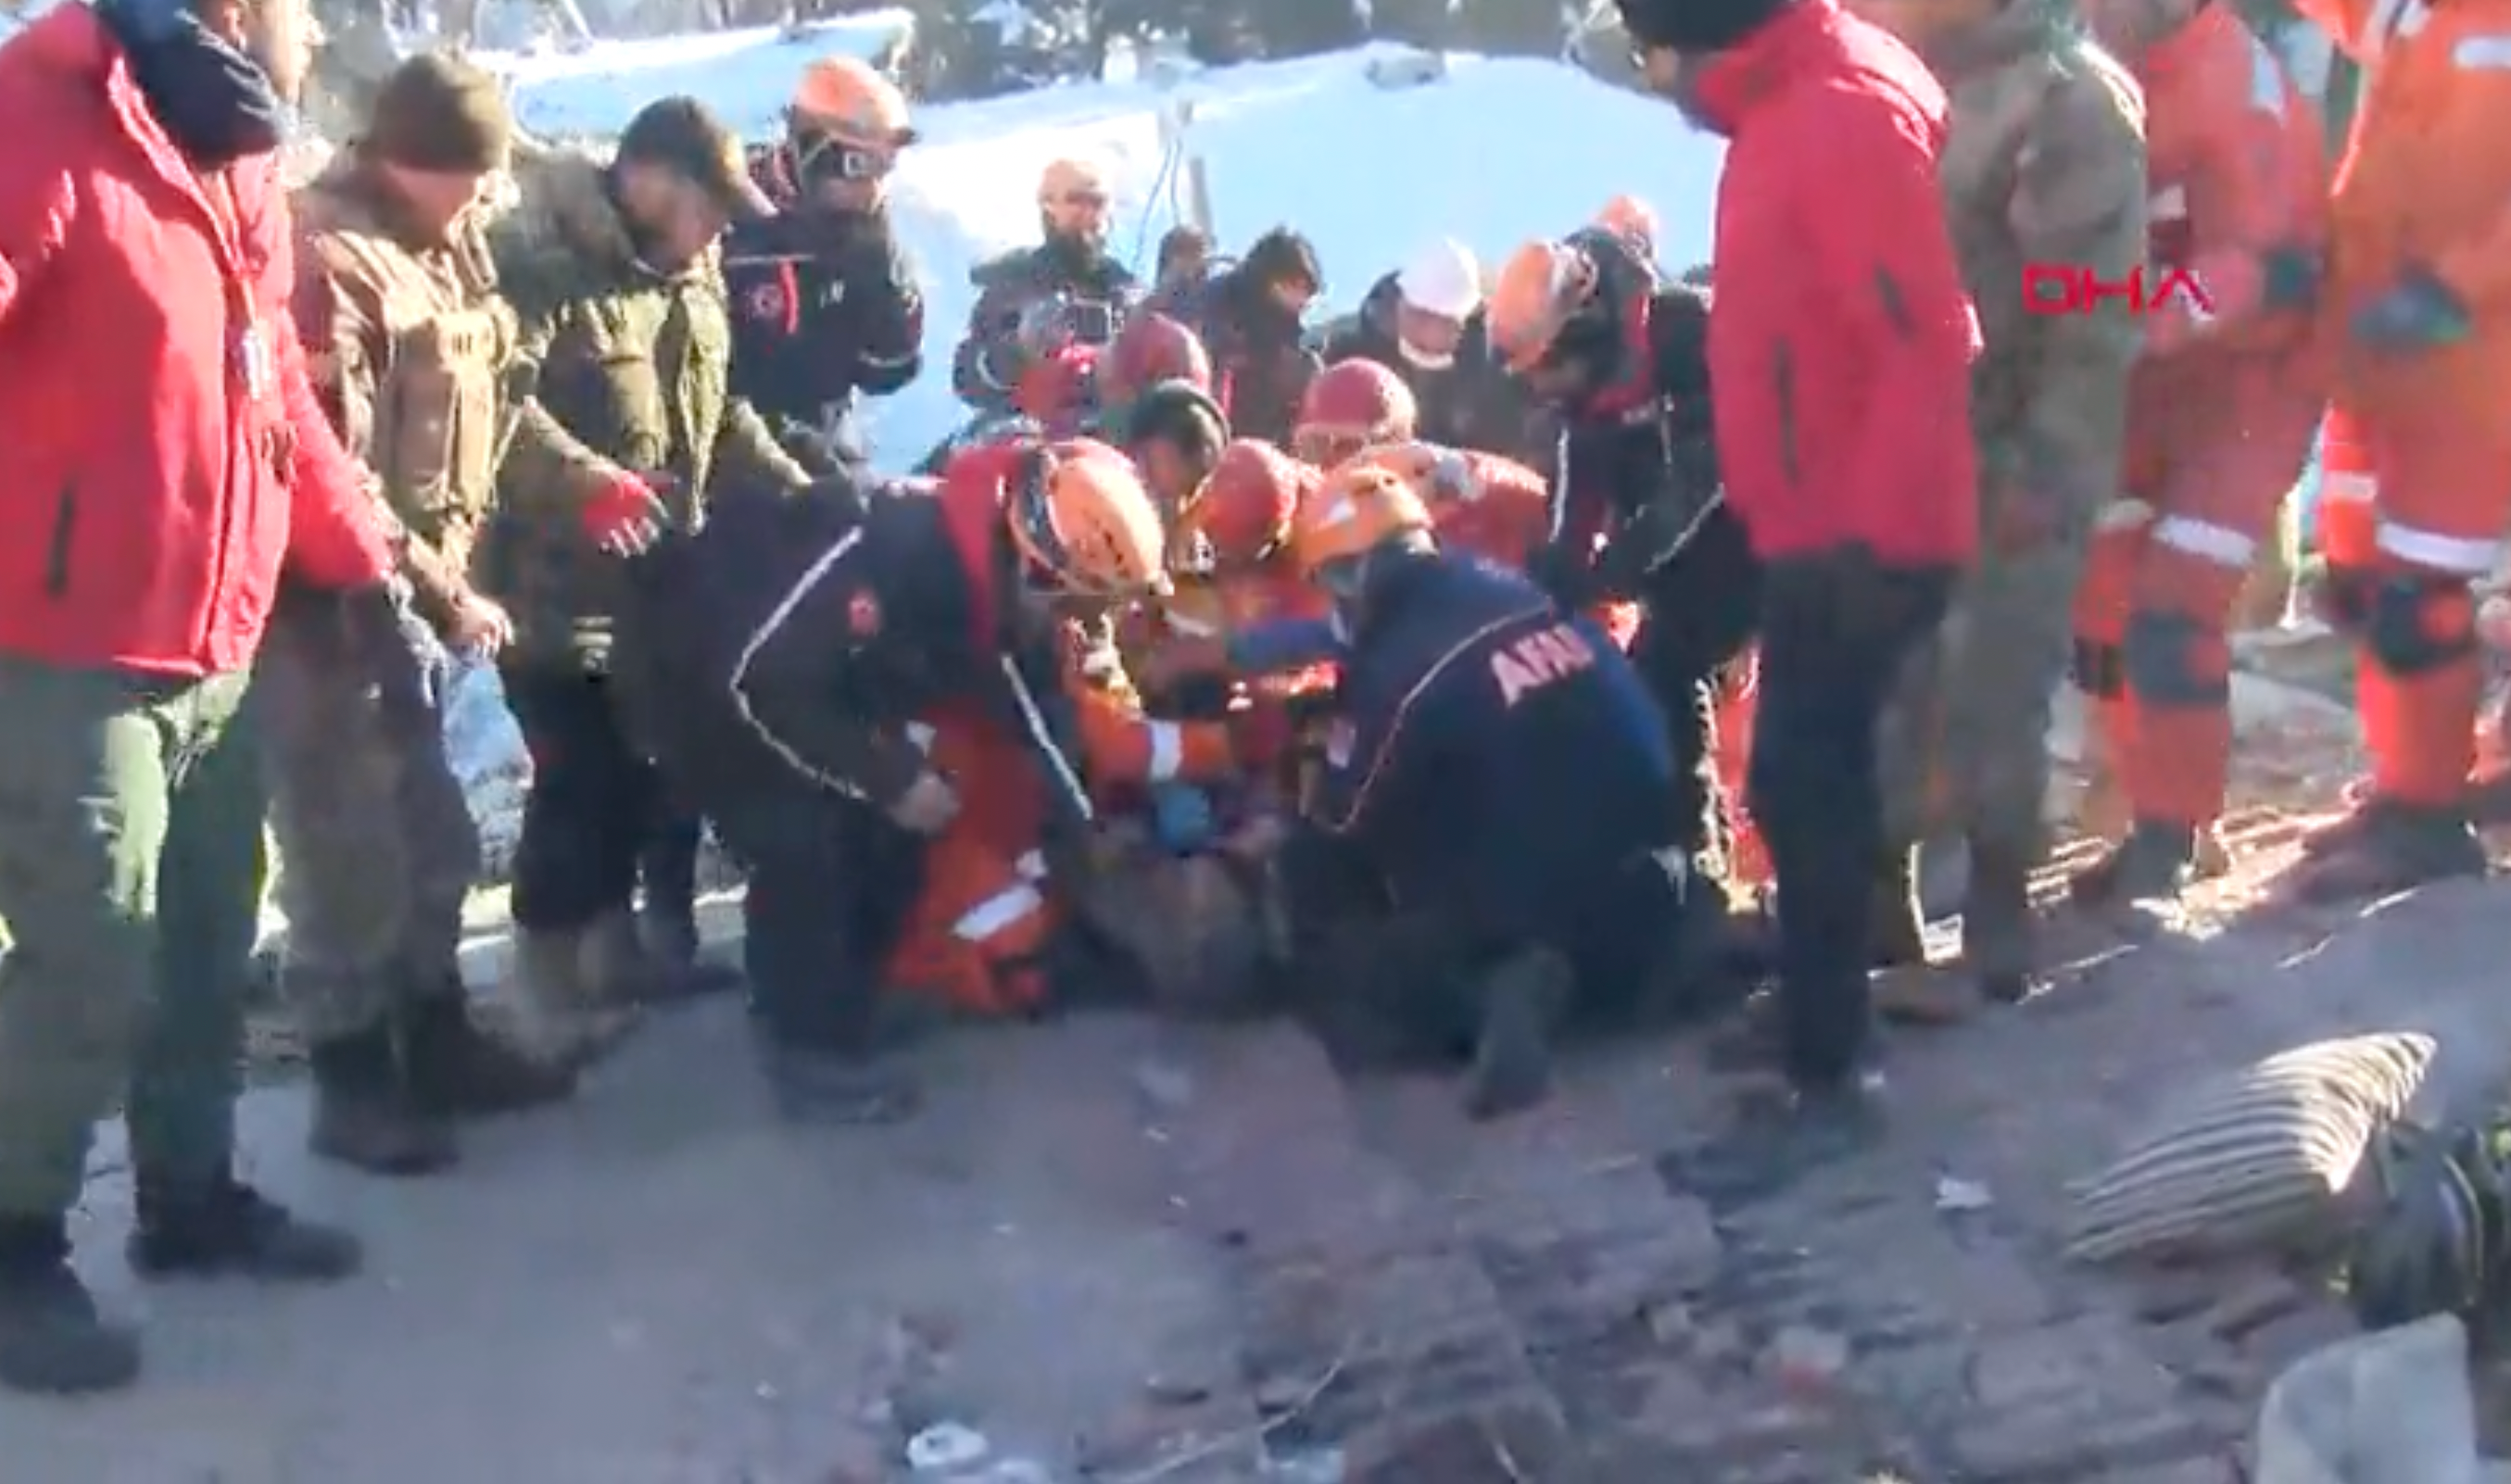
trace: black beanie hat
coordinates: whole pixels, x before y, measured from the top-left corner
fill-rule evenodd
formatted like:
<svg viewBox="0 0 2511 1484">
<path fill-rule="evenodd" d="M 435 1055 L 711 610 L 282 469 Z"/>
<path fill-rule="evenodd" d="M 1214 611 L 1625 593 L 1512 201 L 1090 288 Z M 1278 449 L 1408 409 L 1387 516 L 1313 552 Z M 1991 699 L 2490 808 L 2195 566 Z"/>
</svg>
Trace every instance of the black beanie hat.
<svg viewBox="0 0 2511 1484">
<path fill-rule="evenodd" d="M 1790 0 L 1615 0 L 1624 28 L 1636 45 L 1643 49 L 1666 48 L 1688 54 L 1709 54 L 1727 50 L 1741 43 L 1786 7 Z"/>
<path fill-rule="evenodd" d="M 402 63 L 385 81 L 376 97 L 364 144 L 377 159 L 411 170 L 483 174 L 507 167 L 514 126 L 503 89 L 495 76 L 468 62 L 441 54 L 420 54 Z"/>
</svg>

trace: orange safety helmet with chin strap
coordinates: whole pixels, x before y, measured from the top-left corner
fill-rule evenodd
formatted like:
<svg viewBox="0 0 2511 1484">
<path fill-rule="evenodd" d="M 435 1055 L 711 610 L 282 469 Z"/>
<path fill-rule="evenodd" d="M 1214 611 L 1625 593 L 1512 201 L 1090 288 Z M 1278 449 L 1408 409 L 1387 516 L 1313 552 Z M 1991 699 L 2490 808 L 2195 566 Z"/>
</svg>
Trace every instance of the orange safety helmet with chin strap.
<svg viewBox="0 0 2511 1484">
<path fill-rule="evenodd" d="M 1359 462 L 1332 472 L 1301 499 L 1292 521 L 1290 552 L 1303 579 L 1314 583 L 1335 565 L 1367 553 L 1404 535 L 1431 533 L 1435 525 L 1429 509 L 1419 492 L 1395 472 L 1370 462 Z"/>
<path fill-rule="evenodd" d="M 1523 374 L 1539 366 L 1552 355 L 1565 330 L 1591 306 L 1600 287 L 1600 271 L 1585 251 L 1565 242 L 1540 241 L 1523 246 L 1503 263 L 1488 297 L 1486 322 L 1489 344 L 1512 372 Z"/>
<path fill-rule="evenodd" d="M 1245 568 L 1266 561 L 1290 542 L 1295 515 L 1303 500 L 1323 481 L 1320 473 L 1263 440 L 1244 438 L 1227 445 L 1196 500 L 1187 509 L 1185 519 L 1191 530 L 1207 541 L 1214 560 L 1222 568 Z"/>
<path fill-rule="evenodd" d="M 1041 444 L 1030 450 L 1005 491 L 1005 513 L 1011 541 L 1031 582 L 1049 595 L 1117 602 L 1164 593 L 1168 587 L 1162 519 L 1132 463 L 1114 448 L 1090 438 L 1076 438 Z"/>
<path fill-rule="evenodd" d="M 1354 358 L 1341 361 L 1315 375 L 1303 395 L 1293 434 L 1293 452 L 1307 462 L 1329 470 L 1370 445 L 1409 441 L 1416 436 L 1419 405 L 1410 388 L 1393 371 L 1373 360 Z"/>
</svg>

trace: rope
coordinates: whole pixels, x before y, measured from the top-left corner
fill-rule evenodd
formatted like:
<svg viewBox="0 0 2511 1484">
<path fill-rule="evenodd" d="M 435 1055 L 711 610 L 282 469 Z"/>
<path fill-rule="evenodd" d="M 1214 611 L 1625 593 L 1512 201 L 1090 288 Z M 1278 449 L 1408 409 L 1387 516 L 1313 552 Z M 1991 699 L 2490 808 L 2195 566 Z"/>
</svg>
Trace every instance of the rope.
<svg viewBox="0 0 2511 1484">
<path fill-rule="evenodd" d="M 1175 199 L 1184 158 L 1186 128 L 1180 127 L 1167 144 L 1139 224 L 1128 265 L 1139 275 L 1143 273 L 1145 254 L 1151 244 L 1151 229 L 1158 216 L 1165 195 L 1173 216 L 1181 215 Z"/>
</svg>

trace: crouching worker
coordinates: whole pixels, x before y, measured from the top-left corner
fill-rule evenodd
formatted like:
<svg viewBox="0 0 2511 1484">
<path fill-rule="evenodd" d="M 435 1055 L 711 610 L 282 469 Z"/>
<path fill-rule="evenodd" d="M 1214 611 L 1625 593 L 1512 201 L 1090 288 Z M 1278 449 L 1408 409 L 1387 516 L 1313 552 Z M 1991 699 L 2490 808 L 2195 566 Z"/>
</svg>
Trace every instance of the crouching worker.
<svg viewBox="0 0 2511 1484">
<path fill-rule="evenodd" d="M 1078 624 L 1163 590 L 1160 523 L 1129 464 L 1102 444 L 1025 441 L 963 454 L 942 482 L 872 491 L 831 480 L 798 501 L 736 501 L 685 541 L 657 550 L 642 561 L 637 710 L 660 763 L 749 867 L 745 961 L 767 1042 L 769 1071 L 788 1112 L 858 1120 L 898 1117 L 912 1109 L 914 1088 L 876 1056 L 878 993 L 933 888 L 963 893 L 977 849 L 935 859 L 954 830 L 979 828 L 1024 870 L 1040 891 L 1070 892 L 1097 811 L 1084 783 L 1083 716 L 1104 700 L 1075 693 L 1072 635 Z M 1154 775 L 1175 749 L 1162 733 L 1095 724 L 1113 771 L 1129 760 Z M 1033 818 L 1005 822 L 1034 802 Z"/>
<path fill-rule="evenodd" d="M 1548 1092 L 1552 1033 L 1570 1008 L 1591 1009 L 1656 980 L 1680 901 L 1669 802 L 1672 760 L 1659 713 L 1628 661 L 1524 577 L 1475 557 L 1440 552 L 1425 500 L 1397 475 L 1364 460 L 1333 474 L 1296 514 L 1292 540 L 1296 564 L 1332 601 L 1341 675 L 1336 713 L 1315 783 L 1278 862 L 1302 977 L 1420 1051 L 1470 1055 L 1465 1104 L 1475 1118 L 1498 1117 L 1536 1103 Z"/>
</svg>

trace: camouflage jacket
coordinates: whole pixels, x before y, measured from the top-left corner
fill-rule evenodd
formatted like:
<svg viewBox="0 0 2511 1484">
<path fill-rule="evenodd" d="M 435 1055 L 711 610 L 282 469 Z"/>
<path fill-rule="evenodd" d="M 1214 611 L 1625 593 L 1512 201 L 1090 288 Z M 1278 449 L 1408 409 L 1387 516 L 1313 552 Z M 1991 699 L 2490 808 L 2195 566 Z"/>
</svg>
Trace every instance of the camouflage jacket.
<svg viewBox="0 0 2511 1484">
<path fill-rule="evenodd" d="M 597 161 L 573 154 L 537 159 L 521 176 L 519 201 L 491 227 L 490 244 L 496 270 L 520 324 L 519 357 L 535 375 L 526 416 L 546 416 L 596 458 L 648 477 L 680 529 L 702 524 L 707 503 L 724 488 L 788 492 L 806 486 L 810 477 L 778 444 L 755 412 L 729 393 L 730 319 L 721 266 L 714 249 L 678 273 L 661 273 L 640 261 Z M 584 536 L 576 492 L 524 478 L 512 467 L 504 471 L 488 574 L 517 621 L 520 658 L 528 665 L 606 666 L 611 628 L 630 576 L 626 562 L 600 553 Z"/>
<path fill-rule="evenodd" d="M 371 467 L 402 534 L 402 563 L 423 613 L 441 626 L 472 587 L 474 545 L 493 505 L 497 467 L 507 465 L 519 485 L 580 492 L 604 484 L 615 472 L 544 417 L 521 417 L 510 393 L 517 337 L 513 315 L 499 296 L 483 234 L 477 219 L 465 219 L 447 237 L 415 231 L 396 198 L 355 150 L 348 150 L 291 198 L 300 241 L 294 308 L 318 393 L 349 451 Z"/>
<path fill-rule="evenodd" d="M 1996 522 L 2003 502 L 2020 497 L 2049 502 L 2063 535 L 2079 539 L 2102 505 L 2115 496 L 2122 455 L 2128 377 L 2141 338 L 2133 310 L 2113 303 L 2078 314 L 2033 313 L 2024 295 L 2027 265 L 2077 264 L 2107 284 L 2124 280 L 2144 262 L 2146 248 L 2146 165 L 2143 96 L 2131 74 L 2089 40 L 2061 0 L 2010 0 L 2005 10 L 1974 29 L 1928 44 L 1927 60 L 1949 87 L 1952 119 L 1941 169 L 1951 231 L 1983 328 L 1986 349 L 1975 371 L 1973 418 L 1981 453 L 1982 519 Z"/>
</svg>

